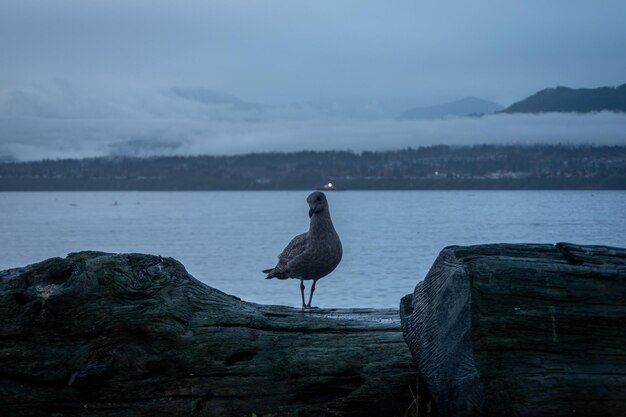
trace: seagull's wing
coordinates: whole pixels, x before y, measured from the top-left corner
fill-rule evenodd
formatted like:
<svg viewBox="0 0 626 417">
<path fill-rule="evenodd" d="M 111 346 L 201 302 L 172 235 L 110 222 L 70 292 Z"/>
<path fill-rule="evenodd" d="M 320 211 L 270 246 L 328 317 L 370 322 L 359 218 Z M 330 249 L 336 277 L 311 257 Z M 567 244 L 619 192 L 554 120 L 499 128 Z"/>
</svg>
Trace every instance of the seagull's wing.
<svg viewBox="0 0 626 417">
<path fill-rule="evenodd" d="M 285 265 L 290 261 L 301 254 L 306 250 L 307 246 L 307 233 L 303 233 L 293 238 L 283 251 L 278 257 L 279 261 L 278 265 L 284 264 Z"/>
<path fill-rule="evenodd" d="M 289 271 L 287 267 L 290 262 L 306 251 L 307 247 L 307 233 L 303 233 L 293 238 L 278 257 L 278 263 L 273 269 L 262 271 L 268 273 L 268 278 L 276 277 L 281 278 L 289 278 Z"/>
</svg>

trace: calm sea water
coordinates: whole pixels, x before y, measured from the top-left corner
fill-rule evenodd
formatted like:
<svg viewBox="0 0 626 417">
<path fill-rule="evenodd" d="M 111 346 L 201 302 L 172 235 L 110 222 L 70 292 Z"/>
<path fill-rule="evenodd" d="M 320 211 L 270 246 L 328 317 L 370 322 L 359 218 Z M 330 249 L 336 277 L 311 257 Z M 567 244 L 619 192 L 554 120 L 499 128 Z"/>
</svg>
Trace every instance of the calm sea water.
<svg viewBox="0 0 626 417">
<path fill-rule="evenodd" d="M 266 280 L 260 270 L 274 266 L 277 255 L 292 237 L 308 229 L 307 192 L 44 192 L 40 193 L 0 193 L 0 270 L 24 265 L 82 250 L 147 253 L 173 257 L 181 261 L 193 276 L 212 286 L 252 302 L 300 306 L 299 280 Z M 336 271 L 318 283 L 313 304 L 322 307 L 397 307 L 400 298 L 411 291 L 425 275 L 441 249 L 446 246 L 502 242 L 554 243 L 558 241 L 626 246 L 626 192 L 592 191 L 377 191 L 365 192 L 347 191 L 328 194 L 333 219 L 344 246 L 344 258 Z"/>
</svg>

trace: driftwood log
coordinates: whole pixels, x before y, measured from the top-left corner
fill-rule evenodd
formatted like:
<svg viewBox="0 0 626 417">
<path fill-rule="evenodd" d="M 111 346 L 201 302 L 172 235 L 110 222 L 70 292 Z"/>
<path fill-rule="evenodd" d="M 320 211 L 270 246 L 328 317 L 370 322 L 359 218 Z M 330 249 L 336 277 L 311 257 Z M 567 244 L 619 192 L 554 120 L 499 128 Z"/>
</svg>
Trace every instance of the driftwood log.
<svg viewBox="0 0 626 417">
<path fill-rule="evenodd" d="M 579 246 L 562 243 L 555 245 L 485 245 L 465 247 L 448 247 L 442 251 L 424 281 L 418 284 L 413 294 L 402 298 L 401 309 L 403 332 L 418 366 L 421 380 L 425 382 L 441 415 L 458 417 L 471 416 L 626 416 L 626 249 L 596 246 Z"/>
<path fill-rule="evenodd" d="M 286 307 L 251 304 L 207 286 L 190 276 L 181 264 L 172 259 L 138 254 L 116 255 L 92 252 L 81 252 L 22 268 L 0 272 L 0 416 L 96 416 L 113 415 L 136 416 L 286 416 L 403 416 L 411 403 L 417 377 L 411 355 L 403 339 L 397 310 L 352 309 L 304 311 Z"/>
</svg>

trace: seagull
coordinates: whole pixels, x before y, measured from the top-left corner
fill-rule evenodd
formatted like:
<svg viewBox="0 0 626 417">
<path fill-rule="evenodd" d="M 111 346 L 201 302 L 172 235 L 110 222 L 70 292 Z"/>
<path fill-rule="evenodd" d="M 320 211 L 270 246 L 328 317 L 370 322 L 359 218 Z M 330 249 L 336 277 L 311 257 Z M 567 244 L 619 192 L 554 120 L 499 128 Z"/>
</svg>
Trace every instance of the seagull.
<svg viewBox="0 0 626 417">
<path fill-rule="evenodd" d="M 295 278 L 300 280 L 300 286 L 302 301 L 302 309 L 311 309 L 311 302 L 317 281 L 329 274 L 337 267 L 342 257 L 342 245 L 332 223 L 326 196 L 321 192 L 313 192 L 308 197 L 310 224 L 308 232 L 295 236 L 278 257 L 278 263 L 274 268 L 266 269 L 261 272 L 267 273 L 266 279 L 276 278 L 281 279 Z M 313 280 L 308 301 L 305 305 L 305 289 L 304 280 Z"/>
</svg>

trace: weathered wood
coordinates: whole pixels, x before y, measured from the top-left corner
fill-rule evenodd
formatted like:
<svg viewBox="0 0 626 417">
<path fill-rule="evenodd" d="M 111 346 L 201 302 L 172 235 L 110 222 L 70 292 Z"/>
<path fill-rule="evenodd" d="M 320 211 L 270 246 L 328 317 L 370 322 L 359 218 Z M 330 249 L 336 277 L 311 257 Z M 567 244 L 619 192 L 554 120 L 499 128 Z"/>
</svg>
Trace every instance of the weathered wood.
<svg viewBox="0 0 626 417">
<path fill-rule="evenodd" d="M 415 386 L 415 370 L 410 353 L 403 339 L 397 310 L 344 309 L 303 311 L 286 307 L 250 304 L 207 286 L 188 275 L 181 264 L 172 259 L 143 255 L 113 255 L 91 252 L 82 252 L 19 269 L 0 272 L 0 416 L 48 415 L 85 416 L 123 415 L 128 416 L 241 416 L 262 415 L 403 416 L 412 399 L 410 388 Z"/>
<path fill-rule="evenodd" d="M 445 248 L 440 254 L 424 281 L 418 284 L 413 294 L 402 298 L 401 309 L 403 331 L 423 379 L 443 416 L 626 416 L 626 249 L 597 246 L 580 246 L 562 243 L 555 245 L 487 245 Z"/>
</svg>

